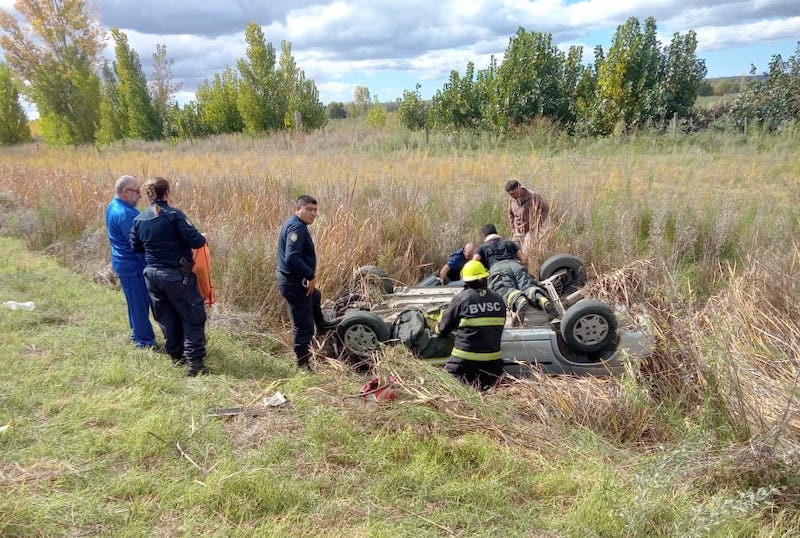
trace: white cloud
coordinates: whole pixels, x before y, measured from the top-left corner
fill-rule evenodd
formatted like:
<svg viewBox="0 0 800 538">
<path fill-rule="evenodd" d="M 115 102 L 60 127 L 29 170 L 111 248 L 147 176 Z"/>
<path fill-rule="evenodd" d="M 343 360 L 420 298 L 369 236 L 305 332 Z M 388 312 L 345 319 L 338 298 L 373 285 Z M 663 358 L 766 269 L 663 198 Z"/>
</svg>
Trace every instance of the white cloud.
<svg viewBox="0 0 800 538">
<path fill-rule="evenodd" d="M 492 53 L 500 62 L 510 39 L 520 26 L 529 31 L 553 33 L 553 41 L 563 50 L 576 43 L 584 44 L 584 59 L 588 61 L 595 44 L 607 45 L 614 30 L 632 16 L 642 21 L 649 16 L 656 18 L 660 38 L 693 29 L 698 33 L 699 51 L 719 51 L 736 46 L 738 55 L 746 47 L 800 37 L 800 0 L 402 0 L 294 0 L 288 1 L 236 0 L 94 0 L 105 28 L 116 26 L 125 31 L 133 48 L 138 51 L 147 75 L 150 71 L 151 56 L 156 44 L 166 44 L 176 80 L 184 84 L 184 92 L 193 91 L 197 84 L 237 62 L 245 54 L 244 28 L 251 20 L 261 25 L 267 40 L 279 50 L 282 39 L 290 42 L 298 66 L 317 83 L 322 101 L 350 99 L 354 85 L 380 85 L 370 91 L 388 99 L 403 93 L 398 85 L 407 81 L 409 91 L 417 83 L 444 81 L 452 69 L 462 73 L 470 60 L 479 69 L 485 68 Z M 13 8 L 13 0 L 0 0 L 0 7 Z M 743 61 L 765 63 L 764 59 L 753 57 Z M 424 91 L 429 96 L 437 88 Z"/>
</svg>

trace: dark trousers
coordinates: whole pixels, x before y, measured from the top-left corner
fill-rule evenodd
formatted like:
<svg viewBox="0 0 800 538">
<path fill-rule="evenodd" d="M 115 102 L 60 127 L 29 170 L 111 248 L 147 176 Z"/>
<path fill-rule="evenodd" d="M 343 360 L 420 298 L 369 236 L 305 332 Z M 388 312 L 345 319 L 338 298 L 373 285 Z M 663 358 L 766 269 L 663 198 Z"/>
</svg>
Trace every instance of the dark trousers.
<svg viewBox="0 0 800 538">
<path fill-rule="evenodd" d="M 148 290 L 143 276 L 118 276 L 120 284 L 126 299 L 129 323 L 131 328 L 131 339 L 136 346 L 141 348 L 155 345 L 155 337 L 152 325 L 150 321 L 150 302 Z"/>
<path fill-rule="evenodd" d="M 538 306 L 537 298 L 539 295 L 546 296 L 543 290 L 529 272 L 527 268 L 517 260 L 504 260 L 493 264 L 489 270 L 488 287 L 500 295 L 504 300 L 507 307 L 514 311 L 518 311 L 520 305 L 526 302 Z"/>
<path fill-rule="evenodd" d="M 300 279 L 291 278 L 279 273 L 277 281 L 279 291 L 288 303 L 293 325 L 293 348 L 299 366 L 304 366 L 308 364 L 311 352 L 310 346 L 316 327 L 323 327 L 323 316 L 321 308 L 321 292 L 315 288 L 311 295 L 306 296 L 307 290 L 303 286 Z"/>
<path fill-rule="evenodd" d="M 206 342 L 205 329 L 206 315 L 204 299 L 199 290 L 196 277 L 193 273 L 186 277 L 181 276 L 177 269 L 157 269 L 149 266 L 143 271 L 149 294 L 154 316 L 165 336 L 165 352 L 174 358 L 185 357 L 192 363 L 201 362 L 206 353 Z"/>
<path fill-rule="evenodd" d="M 487 361 L 480 361 L 466 360 L 451 356 L 444 366 L 445 370 L 467 384 L 475 386 L 481 390 L 486 390 L 494 386 L 499 380 L 503 373 L 503 363 L 502 359 Z"/>
</svg>

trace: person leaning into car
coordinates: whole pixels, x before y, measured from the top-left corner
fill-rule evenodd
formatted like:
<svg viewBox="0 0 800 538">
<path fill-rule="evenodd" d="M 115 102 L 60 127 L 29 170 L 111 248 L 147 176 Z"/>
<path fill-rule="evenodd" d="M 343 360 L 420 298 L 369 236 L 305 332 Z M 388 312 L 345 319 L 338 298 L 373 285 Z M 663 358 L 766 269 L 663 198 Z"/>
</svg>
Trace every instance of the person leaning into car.
<svg viewBox="0 0 800 538">
<path fill-rule="evenodd" d="M 548 299 L 545 291 L 528 271 L 526 258 L 516 243 L 503 239 L 497 232 L 496 227 L 492 224 L 486 224 L 482 229 L 484 241 L 476 250 L 473 259 L 482 262 L 488 268 L 490 275 L 490 288 L 501 295 L 504 299 L 508 308 L 520 319 L 524 317 L 524 308 L 530 304 L 545 311 L 551 319 L 557 316 L 556 306 Z"/>
<path fill-rule="evenodd" d="M 519 246 L 526 257 L 530 256 L 534 241 L 538 236 L 549 214 L 550 209 L 548 204 L 541 195 L 528 189 L 520 184 L 518 180 L 512 179 L 505 184 L 505 190 L 509 196 L 508 207 L 509 226 L 512 232 L 511 240 Z"/>
<path fill-rule="evenodd" d="M 457 249 L 452 253 L 446 263 L 441 268 L 438 275 L 443 284 L 445 284 L 450 281 L 454 281 L 459 280 L 461 271 L 466 262 L 472 259 L 476 246 L 472 243 L 467 243 L 465 246 Z"/>
<path fill-rule="evenodd" d="M 293 347 L 297 360 L 297 367 L 311 371 L 309 362 L 311 354 L 310 346 L 316 326 L 320 332 L 331 325 L 325 322 L 321 309 L 321 293 L 316 286 L 316 266 L 317 262 L 315 248 L 308 226 L 313 223 L 317 216 L 318 208 L 317 200 L 309 195 L 302 195 L 297 200 L 294 214 L 285 221 L 280 231 L 277 248 L 278 267 L 277 278 L 278 289 L 288 303 L 293 325 Z"/>
<path fill-rule="evenodd" d="M 441 319 L 433 327 L 434 333 L 443 336 L 454 333 L 455 339 L 451 355 L 444 367 L 446 371 L 468 384 L 474 385 L 481 390 L 485 390 L 495 385 L 502 375 L 503 369 L 500 344 L 506 317 L 506 309 L 502 298 L 487 287 L 488 272 L 481 262 L 472 260 L 465 264 L 460 277 L 464 282 L 464 290 L 453 298 L 443 313 Z"/>
</svg>

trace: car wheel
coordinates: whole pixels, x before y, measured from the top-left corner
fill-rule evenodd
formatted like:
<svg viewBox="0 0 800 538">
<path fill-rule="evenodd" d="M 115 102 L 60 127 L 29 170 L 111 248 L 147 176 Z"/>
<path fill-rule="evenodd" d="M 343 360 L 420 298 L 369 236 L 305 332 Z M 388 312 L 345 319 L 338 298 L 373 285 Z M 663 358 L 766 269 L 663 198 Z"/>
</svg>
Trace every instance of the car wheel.
<svg viewBox="0 0 800 538">
<path fill-rule="evenodd" d="M 559 273 L 562 273 L 561 277 L 556 280 L 554 284 L 559 293 L 559 296 L 565 296 L 570 295 L 584 286 L 587 279 L 587 274 L 585 266 L 581 260 L 577 257 L 569 254 L 557 254 L 552 256 L 543 262 L 540 268 L 539 275 L 539 280 L 543 281 Z"/>
<path fill-rule="evenodd" d="M 560 324 L 560 329 L 562 336 L 569 347 L 579 353 L 593 353 L 601 351 L 612 345 L 616 336 L 617 326 L 616 316 L 611 308 L 603 302 L 596 300 L 582 300 L 566 310 Z"/>
<path fill-rule="evenodd" d="M 348 311 L 337 327 L 337 333 L 345 350 L 351 354 L 360 357 L 367 357 L 373 352 L 380 348 L 380 344 L 390 339 L 389 328 L 385 322 L 373 313 L 364 311 Z"/>
<path fill-rule="evenodd" d="M 352 292 L 359 292 L 367 296 L 390 294 L 394 292 L 394 288 L 393 281 L 383 269 L 373 265 L 366 265 L 358 268 L 351 279 L 349 287 Z"/>
</svg>

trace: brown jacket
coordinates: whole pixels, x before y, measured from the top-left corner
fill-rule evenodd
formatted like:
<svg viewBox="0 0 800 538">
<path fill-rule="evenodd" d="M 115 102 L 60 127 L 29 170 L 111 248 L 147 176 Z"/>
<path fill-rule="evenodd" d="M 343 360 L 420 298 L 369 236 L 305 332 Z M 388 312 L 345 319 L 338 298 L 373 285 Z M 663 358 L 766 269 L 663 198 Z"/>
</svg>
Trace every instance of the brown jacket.
<svg viewBox="0 0 800 538">
<path fill-rule="evenodd" d="M 521 192 L 520 197 L 516 199 L 509 197 L 508 212 L 512 234 L 525 234 L 532 230 L 540 230 L 547 217 L 550 209 L 548 204 L 540 194 L 529 191 L 526 187 L 521 187 Z"/>
</svg>

